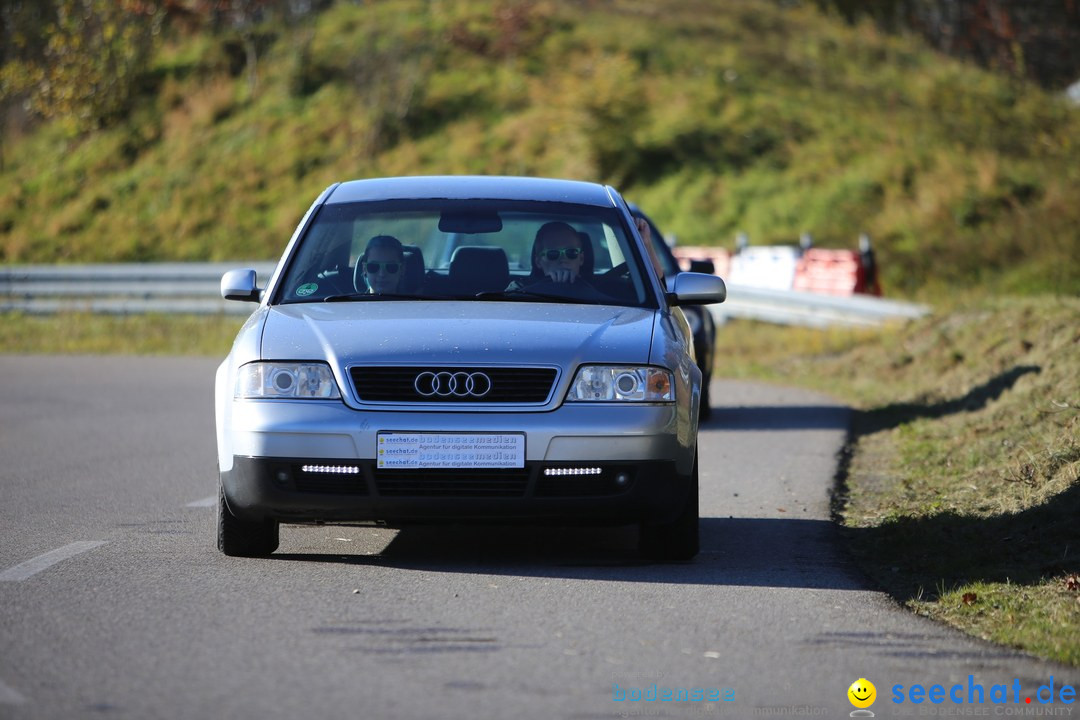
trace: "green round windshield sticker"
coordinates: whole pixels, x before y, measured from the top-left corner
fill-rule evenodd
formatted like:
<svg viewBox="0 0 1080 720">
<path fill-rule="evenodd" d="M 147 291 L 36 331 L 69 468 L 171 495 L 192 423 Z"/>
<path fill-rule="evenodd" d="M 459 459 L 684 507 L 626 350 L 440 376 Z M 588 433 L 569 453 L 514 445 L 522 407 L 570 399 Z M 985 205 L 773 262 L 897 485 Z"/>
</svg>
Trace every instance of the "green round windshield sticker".
<svg viewBox="0 0 1080 720">
<path fill-rule="evenodd" d="M 295 292 L 296 296 L 305 297 L 311 295 L 317 291 L 318 285 L 314 283 L 307 283 L 298 287 Z"/>
</svg>

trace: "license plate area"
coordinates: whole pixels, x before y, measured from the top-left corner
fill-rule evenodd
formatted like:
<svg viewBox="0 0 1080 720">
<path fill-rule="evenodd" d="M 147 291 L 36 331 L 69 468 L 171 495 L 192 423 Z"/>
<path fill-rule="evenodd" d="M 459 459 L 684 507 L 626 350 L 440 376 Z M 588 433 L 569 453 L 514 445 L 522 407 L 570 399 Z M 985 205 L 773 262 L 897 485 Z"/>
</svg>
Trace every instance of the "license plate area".
<svg viewBox="0 0 1080 720">
<path fill-rule="evenodd" d="M 381 431 L 377 435 L 377 469 L 451 468 L 455 469 L 472 468 L 523 468 L 525 464 L 525 433 L 482 433 Z"/>
</svg>

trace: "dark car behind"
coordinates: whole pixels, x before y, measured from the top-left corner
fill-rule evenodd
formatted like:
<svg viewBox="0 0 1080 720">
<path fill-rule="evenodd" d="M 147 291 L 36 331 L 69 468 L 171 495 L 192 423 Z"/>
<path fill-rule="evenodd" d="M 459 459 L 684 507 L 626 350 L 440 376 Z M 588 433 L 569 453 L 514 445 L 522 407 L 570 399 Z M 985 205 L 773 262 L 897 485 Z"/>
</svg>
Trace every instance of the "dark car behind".
<svg viewBox="0 0 1080 720">
<path fill-rule="evenodd" d="M 696 362 L 702 372 L 702 395 L 700 407 L 700 418 L 705 421 L 711 416 L 710 387 L 712 371 L 715 358 L 716 336 L 716 325 L 713 317 L 707 306 L 687 306 L 682 308 L 693 333 Z M 681 271 L 678 261 L 665 240 L 665 237 L 654 221 L 635 204 L 629 203 L 629 208 L 634 216 L 644 219 L 650 226 L 653 248 L 668 280 Z M 710 273 L 714 271 L 710 261 L 695 261 L 692 271 Z"/>
</svg>

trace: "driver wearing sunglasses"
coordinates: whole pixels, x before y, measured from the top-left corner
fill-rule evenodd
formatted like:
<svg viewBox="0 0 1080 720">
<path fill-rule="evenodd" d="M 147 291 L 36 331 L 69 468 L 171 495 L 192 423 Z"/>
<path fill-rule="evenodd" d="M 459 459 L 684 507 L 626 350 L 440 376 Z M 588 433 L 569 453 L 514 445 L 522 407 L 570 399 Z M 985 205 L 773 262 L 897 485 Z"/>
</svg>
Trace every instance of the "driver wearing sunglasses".
<svg viewBox="0 0 1080 720">
<path fill-rule="evenodd" d="M 566 222 L 548 222 L 537 231 L 532 252 L 532 274 L 527 278 L 512 282 L 508 290 L 517 290 L 540 281 L 546 280 L 556 283 L 574 283 L 581 279 L 585 258 L 582 235 Z"/>
<path fill-rule="evenodd" d="M 388 294 L 397 293 L 404 270 L 404 251 L 399 240 L 386 234 L 372 237 L 360 259 L 362 276 L 370 294 Z"/>
</svg>

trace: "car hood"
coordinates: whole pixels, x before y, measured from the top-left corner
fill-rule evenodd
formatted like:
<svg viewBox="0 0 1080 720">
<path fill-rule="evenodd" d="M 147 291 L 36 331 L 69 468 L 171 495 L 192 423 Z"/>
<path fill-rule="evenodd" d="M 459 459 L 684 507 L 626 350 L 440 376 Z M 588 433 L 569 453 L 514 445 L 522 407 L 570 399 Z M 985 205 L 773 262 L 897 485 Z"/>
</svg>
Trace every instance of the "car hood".
<svg viewBox="0 0 1080 720">
<path fill-rule="evenodd" d="M 616 306 L 512 302 L 482 302 L 364 301 L 360 302 L 279 305 L 269 308 L 262 338 L 261 358 L 271 360 L 295 360 L 325 358 L 336 367 L 361 364 L 512 364 L 572 366 L 582 362 L 648 363 L 656 314 L 654 310 Z"/>
</svg>

